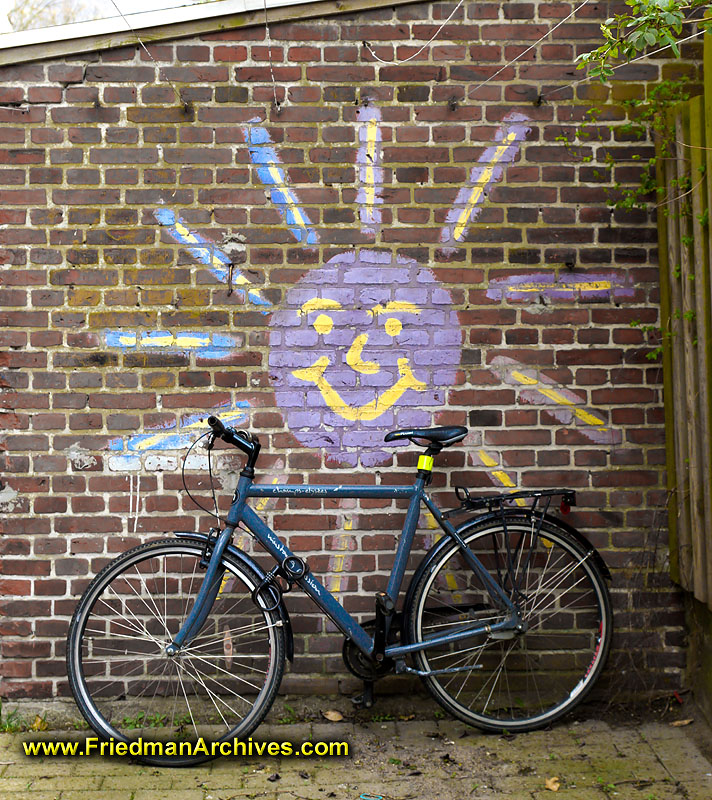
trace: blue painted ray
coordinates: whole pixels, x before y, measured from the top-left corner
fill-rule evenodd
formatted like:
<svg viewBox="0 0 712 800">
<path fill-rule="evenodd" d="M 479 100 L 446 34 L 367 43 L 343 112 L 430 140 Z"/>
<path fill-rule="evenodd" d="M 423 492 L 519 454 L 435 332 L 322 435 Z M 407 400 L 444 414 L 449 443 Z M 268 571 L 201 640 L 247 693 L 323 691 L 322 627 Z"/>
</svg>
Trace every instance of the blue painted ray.
<svg viewBox="0 0 712 800">
<path fill-rule="evenodd" d="M 134 435 L 127 438 L 118 437 L 109 442 L 109 449 L 113 451 L 141 452 L 157 450 L 163 451 L 170 450 L 181 450 L 189 446 L 195 439 L 196 432 L 204 433 L 206 429 L 205 420 L 207 412 L 199 414 L 186 415 L 182 417 L 179 424 L 174 420 L 162 426 L 148 432 Z M 225 406 L 225 413 L 221 413 L 221 420 L 226 424 L 233 426 L 242 425 L 248 420 L 250 404 L 246 399 L 234 403 L 231 409 Z"/>
<path fill-rule="evenodd" d="M 174 334 L 169 331 L 138 331 L 112 330 L 106 332 L 105 340 L 107 346 L 119 348 L 125 351 L 132 351 L 158 349 L 163 353 L 194 352 L 203 362 L 207 360 L 218 362 L 226 358 L 243 344 L 240 336 L 202 331 L 180 331 Z"/>
<path fill-rule="evenodd" d="M 270 193 L 272 202 L 276 204 L 285 218 L 290 231 L 298 242 L 306 244 L 316 244 L 319 238 L 306 212 L 299 206 L 299 202 L 294 192 L 287 184 L 284 171 L 281 166 L 281 162 L 272 144 L 268 131 L 260 126 L 252 126 L 241 129 L 252 161 L 257 167 L 257 173 L 263 184 L 273 187 Z"/>
<path fill-rule="evenodd" d="M 211 273 L 222 282 L 227 282 L 231 261 L 230 257 L 218 248 L 214 242 L 190 230 L 182 219 L 176 215 L 172 209 L 160 208 L 154 211 L 154 216 L 159 223 L 174 240 L 187 246 L 186 249 L 200 262 L 209 267 Z M 268 307 L 272 304 L 260 295 L 259 289 L 247 288 L 247 296 L 250 301 L 258 305 Z M 249 279 L 241 272 L 237 266 L 233 265 L 232 282 L 238 285 L 249 285 Z"/>
</svg>

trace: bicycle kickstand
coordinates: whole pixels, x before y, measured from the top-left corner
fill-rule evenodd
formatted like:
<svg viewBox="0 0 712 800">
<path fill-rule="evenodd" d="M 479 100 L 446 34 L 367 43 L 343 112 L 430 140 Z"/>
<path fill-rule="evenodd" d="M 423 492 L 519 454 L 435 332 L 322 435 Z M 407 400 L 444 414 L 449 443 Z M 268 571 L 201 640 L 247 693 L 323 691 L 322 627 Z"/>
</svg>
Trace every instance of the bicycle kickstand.
<svg viewBox="0 0 712 800">
<path fill-rule="evenodd" d="M 371 708 L 374 703 L 374 681 L 363 680 L 364 688 L 363 693 L 352 698 L 351 701 L 356 708 Z"/>
</svg>

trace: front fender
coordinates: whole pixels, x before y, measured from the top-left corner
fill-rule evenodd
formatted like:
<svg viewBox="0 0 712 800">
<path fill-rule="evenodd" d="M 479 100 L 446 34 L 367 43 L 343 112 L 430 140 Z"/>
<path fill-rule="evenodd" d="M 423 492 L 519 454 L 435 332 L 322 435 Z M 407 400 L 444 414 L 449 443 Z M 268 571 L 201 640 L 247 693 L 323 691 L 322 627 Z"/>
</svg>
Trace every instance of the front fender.
<svg viewBox="0 0 712 800">
<path fill-rule="evenodd" d="M 262 580 L 266 577 L 266 572 L 246 553 L 230 543 L 227 548 L 227 552 L 234 560 L 250 569 Z M 277 609 L 285 631 L 286 641 L 286 655 L 291 663 L 294 659 L 294 644 L 292 627 L 289 615 L 282 599 Z M 204 544 L 208 539 L 207 534 L 196 532 L 189 532 L 177 531 L 172 534 L 177 537 L 188 539 Z"/>
<path fill-rule="evenodd" d="M 403 637 L 407 636 L 406 629 L 415 590 L 422 575 L 428 571 L 434 561 L 444 549 L 450 546 L 453 541 L 446 534 L 426 553 L 416 570 L 411 580 L 405 597 L 403 609 Z M 544 520 L 562 529 L 592 554 L 592 558 L 603 575 L 607 580 L 611 581 L 611 574 L 604 560 L 595 547 L 593 547 L 585 535 L 559 518 L 549 515 L 545 515 Z M 477 516 L 464 522 L 455 529 L 459 534 L 464 537 L 472 528 L 485 522 L 502 520 L 500 511 Z M 506 515 L 513 520 L 524 518 L 531 521 L 531 515 L 524 511 L 520 512 L 514 509 Z"/>
</svg>

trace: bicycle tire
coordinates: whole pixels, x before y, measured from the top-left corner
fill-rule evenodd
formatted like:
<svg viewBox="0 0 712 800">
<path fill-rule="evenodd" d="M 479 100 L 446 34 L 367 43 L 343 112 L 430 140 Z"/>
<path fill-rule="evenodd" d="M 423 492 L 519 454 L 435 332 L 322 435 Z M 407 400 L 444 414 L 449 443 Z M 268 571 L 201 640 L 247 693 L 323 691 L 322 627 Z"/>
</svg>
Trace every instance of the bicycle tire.
<svg viewBox="0 0 712 800">
<path fill-rule="evenodd" d="M 523 634 L 504 634 L 513 638 L 493 638 L 497 634 L 484 634 L 413 654 L 414 665 L 420 670 L 462 669 L 462 671 L 421 676 L 429 692 L 442 707 L 464 722 L 488 731 L 524 732 L 545 727 L 573 709 L 588 694 L 602 671 L 609 651 L 613 624 L 610 598 L 605 579 L 589 549 L 552 520 L 545 520 L 537 533 L 537 522 L 527 515 L 514 512 L 506 516 L 506 533 L 500 519 L 474 520 L 459 527 L 460 535 L 512 600 L 519 603 L 527 628 Z M 504 613 L 496 608 L 481 581 L 463 559 L 459 547 L 453 542 L 440 550 L 418 580 L 406 617 L 410 642 L 418 642 L 469 620 L 491 624 L 504 618 Z M 510 564 L 520 591 L 515 590 L 506 563 Z"/>
<path fill-rule="evenodd" d="M 175 657 L 166 656 L 165 648 L 178 631 L 200 587 L 204 573 L 200 566 L 202 544 L 180 538 L 150 542 L 133 548 L 107 564 L 86 589 L 71 620 L 67 643 L 67 669 L 72 693 L 85 720 L 102 739 L 131 743 L 137 740 L 163 742 L 163 754 L 139 755 L 141 761 L 160 766 L 191 766 L 221 755 L 212 745 L 248 737 L 261 723 L 274 701 L 285 667 L 285 636 L 278 611 L 253 603 L 250 593 L 260 583 L 257 574 L 225 553 L 222 564 L 225 570 L 222 586 L 207 620 L 193 640 Z M 202 738 L 208 752 L 193 753 L 184 742 L 196 744 Z M 169 742 L 176 742 L 180 750 L 175 754 L 165 755 Z"/>
</svg>

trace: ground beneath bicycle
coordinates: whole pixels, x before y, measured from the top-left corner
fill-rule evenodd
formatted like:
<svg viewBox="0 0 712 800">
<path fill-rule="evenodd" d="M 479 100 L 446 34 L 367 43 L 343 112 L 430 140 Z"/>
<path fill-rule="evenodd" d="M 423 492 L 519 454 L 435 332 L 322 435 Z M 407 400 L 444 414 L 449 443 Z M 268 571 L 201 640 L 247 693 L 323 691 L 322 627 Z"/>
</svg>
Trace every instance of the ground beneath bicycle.
<svg viewBox="0 0 712 800">
<path fill-rule="evenodd" d="M 349 741 L 351 755 L 347 758 L 322 759 L 284 758 L 222 759 L 191 769 L 158 769 L 119 759 L 26 758 L 21 752 L 22 739 L 84 738 L 85 733 L 52 731 L 0 735 L 0 796 L 21 800 L 233 800 L 260 798 L 271 800 L 375 800 L 431 800 L 510 798 L 517 800 L 593 800 L 610 796 L 624 800 L 712 799 L 712 733 L 689 700 L 680 706 L 674 699 L 658 707 L 604 709 L 588 706 L 552 729 L 514 736 L 483 735 L 454 720 L 439 718 L 432 706 L 394 697 L 368 711 L 352 712 L 344 699 L 289 699 L 280 701 L 270 718 L 276 723 L 262 726 L 258 732 L 260 741 Z M 327 723 L 321 712 L 340 709 L 345 720 Z"/>
</svg>

